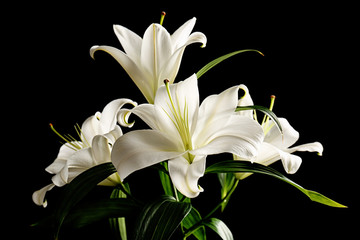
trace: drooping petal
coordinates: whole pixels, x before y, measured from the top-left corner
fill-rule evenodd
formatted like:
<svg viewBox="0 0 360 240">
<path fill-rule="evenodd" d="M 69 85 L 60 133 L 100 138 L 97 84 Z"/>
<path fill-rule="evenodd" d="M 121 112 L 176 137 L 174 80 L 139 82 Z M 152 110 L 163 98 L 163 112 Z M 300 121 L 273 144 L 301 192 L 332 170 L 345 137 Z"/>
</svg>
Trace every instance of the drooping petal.
<svg viewBox="0 0 360 240">
<path fill-rule="evenodd" d="M 156 113 L 155 106 L 152 104 L 142 104 L 132 109 L 131 112 L 138 116 L 139 117 L 151 128 L 155 130 L 159 130 L 160 129 L 157 123 Z"/>
<path fill-rule="evenodd" d="M 180 27 L 171 35 L 171 39 L 174 49 L 176 49 L 185 44 L 188 39 L 190 34 L 194 27 L 196 22 L 196 18 L 194 16 L 193 18 L 184 23 L 181 27 Z"/>
<path fill-rule="evenodd" d="M 171 84 L 172 83 L 173 83 L 178 72 L 180 67 L 180 65 L 184 51 L 186 47 L 187 46 L 193 43 L 202 43 L 202 47 L 205 47 L 207 40 L 205 35 L 201 33 L 197 32 L 191 34 L 185 43 L 181 46 L 176 49 L 175 50 L 167 61 L 167 64 L 163 65 L 163 66 L 160 71 L 159 76 L 159 80 L 161 81 L 164 79 L 169 79 Z"/>
<path fill-rule="evenodd" d="M 238 87 L 244 91 L 244 95 L 241 97 L 240 98 L 238 102 L 238 106 L 250 106 L 254 105 L 253 101 L 251 97 L 248 88 L 244 85 L 242 84 Z M 243 111 L 238 111 L 237 114 L 249 117 L 249 118 L 253 118 L 253 110 L 245 110 Z"/>
<path fill-rule="evenodd" d="M 148 102 L 153 103 L 154 97 L 154 92 L 152 84 L 152 75 L 147 74 L 141 66 L 136 63 L 128 56 L 123 52 L 113 47 L 107 46 L 93 46 L 90 50 L 90 54 L 94 59 L 94 53 L 99 50 L 105 51 L 115 58 L 121 65 L 131 78 L 143 94 L 148 101 Z"/>
<path fill-rule="evenodd" d="M 132 31 L 120 25 L 114 25 L 113 28 L 115 33 L 123 48 L 126 53 L 135 63 L 139 64 L 140 62 L 141 47 L 142 43 L 142 38 Z"/>
<path fill-rule="evenodd" d="M 198 184 L 199 178 L 203 176 L 205 171 L 206 156 L 197 156 L 191 164 L 182 156 L 180 156 L 175 158 L 168 161 L 169 173 L 172 181 L 176 188 L 184 195 L 189 198 L 193 198 L 199 195 L 203 190 Z"/>
<path fill-rule="evenodd" d="M 155 130 L 136 130 L 128 133 L 119 138 L 114 144 L 111 155 L 111 159 L 120 176 L 121 180 L 124 180 L 127 176 L 133 172 L 177 156 L 183 153 L 178 152 L 179 146 L 171 139 L 162 132 Z"/>
<path fill-rule="evenodd" d="M 61 170 L 56 173 L 51 179 L 54 184 L 59 187 L 63 186 L 68 183 L 68 170 L 69 168 L 68 161 L 64 161 L 64 165 L 62 166 Z"/>
<path fill-rule="evenodd" d="M 297 151 L 303 151 L 316 152 L 321 156 L 323 151 L 323 147 L 321 143 L 317 142 L 312 142 L 314 143 L 310 143 L 304 144 L 294 147 L 286 149 L 283 150 L 289 153 L 291 153 Z"/>
<path fill-rule="evenodd" d="M 250 160 L 254 158 L 258 154 L 258 149 L 263 141 L 263 132 L 261 126 L 255 121 L 249 118 L 243 116 L 235 115 L 235 114 L 228 117 L 228 123 L 222 128 L 218 128 L 216 132 L 212 132 L 212 125 L 207 129 L 203 131 L 208 131 L 212 134 L 208 134 L 208 138 L 197 149 L 190 151 L 191 154 L 196 155 L 200 154 L 205 155 L 216 154 L 226 152 L 232 153 L 239 156 L 240 158 Z"/>
<path fill-rule="evenodd" d="M 300 166 L 302 162 L 302 159 L 298 156 L 279 150 L 280 158 L 282 162 L 283 166 L 285 170 L 288 174 L 292 174 L 296 173 Z"/>
<path fill-rule="evenodd" d="M 272 144 L 280 149 L 285 149 L 289 147 L 295 143 L 299 138 L 299 134 L 290 124 L 285 118 L 278 118 L 283 130 L 283 134 L 282 136 L 280 132 L 276 127 L 272 127 L 268 132 L 265 137 L 264 141 Z M 272 120 L 270 120 L 268 124 L 270 125 L 274 124 Z"/>
<path fill-rule="evenodd" d="M 34 203 L 40 206 L 47 207 L 47 201 L 45 199 L 46 192 L 47 192 L 54 188 L 55 186 L 55 185 L 51 183 L 52 184 L 47 185 L 39 190 L 35 191 L 32 196 L 32 199 Z"/>
<path fill-rule="evenodd" d="M 117 115 L 118 115 L 120 109 L 126 104 L 130 104 L 137 107 L 137 103 L 129 99 L 123 98 L 120 99 L 117 99 L 112 101 L 106 105 L 102 112 L 101 117 L 99 121 L 99 133 L 97 134 L 105 134 L 113 130 L 116 124 L 118 119 Z"/>
</svg>

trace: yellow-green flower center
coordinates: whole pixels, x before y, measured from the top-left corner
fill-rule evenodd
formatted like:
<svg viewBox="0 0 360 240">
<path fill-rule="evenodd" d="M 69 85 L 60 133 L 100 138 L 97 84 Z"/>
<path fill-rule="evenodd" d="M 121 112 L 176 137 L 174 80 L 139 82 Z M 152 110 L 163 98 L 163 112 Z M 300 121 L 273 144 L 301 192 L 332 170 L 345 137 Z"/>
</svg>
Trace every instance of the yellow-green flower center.
<svg viewBox="0 0 360 240">
<path fill-rule="evenodd" d="M 169 86 L 169 80 L 164 80 L 164 81 L 170 102 L 167 103 L 169 108 L 171 112 L 169 113 L 165 110 L 164 110 L 167 115 L 171 120 L 177 130 L 180 137 L 182 141 L 184 151 L 189 151 L 193 149 L 192 139 L 191 136 L 189 122 L 188 106 L 187 105 L 186 98 L 185 100 L 185 104 L 183 110 L 181 110 L 181 108 L 179 104 L 179 100 L 177 94 L 175 97 L 177 98 L 177 102 L 176 106 L 175 104 L 172 97 Z M 195 156 L 187 152 L 187 153 L 184 157 L 188 160 L 190 164 L 193 162 Z"/>
</svg>

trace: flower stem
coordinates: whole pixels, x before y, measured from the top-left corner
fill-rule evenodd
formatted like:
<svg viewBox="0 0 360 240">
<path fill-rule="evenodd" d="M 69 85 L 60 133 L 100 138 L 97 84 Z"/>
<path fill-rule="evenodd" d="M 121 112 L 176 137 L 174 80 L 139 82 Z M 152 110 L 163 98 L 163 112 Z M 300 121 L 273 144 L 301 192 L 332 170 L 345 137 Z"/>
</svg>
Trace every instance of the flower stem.
<svg viewBox="0 0 360 240">
<path fill-rule="evenodd" d="M 221 201 L 218 205 L 217 204 L 213 210 L 211 211 L 203 218 L 198 222 L 196 223 L 184 233 L 184 240 L 195 232 L 202 226 L 204 221 L 210 218 L 225 202 L 229 201 L 230 198 L 233 193 L 237 187 L 238 184 L 240 180 L 238 178 L 236 181 L 229 192 L 228 193 Z"/>
<path fill-rule="evenodd" d="M 211 212 L 206 215 L 203 219 L 207 219 L 211 217 L 222 205 L 228 201 L 229 201 L 230 198 L 232 194 L 235 190 L 239 182 L 239 179 L 237 179 L 235 183 L 231 189 L 228 193 L 222 200 Z"/>
</svg>

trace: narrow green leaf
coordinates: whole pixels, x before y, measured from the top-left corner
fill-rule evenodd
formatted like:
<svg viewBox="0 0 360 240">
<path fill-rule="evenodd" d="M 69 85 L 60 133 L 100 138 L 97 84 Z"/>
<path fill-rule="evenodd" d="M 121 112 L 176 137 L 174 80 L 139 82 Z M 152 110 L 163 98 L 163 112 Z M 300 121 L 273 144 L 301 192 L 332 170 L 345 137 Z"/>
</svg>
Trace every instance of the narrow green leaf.
<svg viewBox="0 0 360 240">
<path fill-rule="evenodd" d="M 200 213 L 193 207 L 190 212 L 184 219 L 182 222 L 184 228 L 185 228 L 188 230 L 192 228 L 202 220 Z M 191 234 L 195 236 L 198 240 L 206 240 L 206 235 L 205 228 L 203 225 L 199 225 L 198 228 L 194 229 L 189 235 L 188 233 L 189 237 Z"/>
<path fill-rule="evenodd" d="M 139 240 L 145 240 L 153 239 L 151 240 L 164 239 L 170 239 L 171 236 L 178 227 L 182 221 L 190 212 L 192 207 L 190 203 L 181 202 L 177 202 L 174 197 L 168 196 L 164 196 L 158 200 L 157 200 L 146 205 L 142 211 L 135 227 L 136 230 L 134 239 Z"/>
<path fill-rule="evenodd" d="M 230 230 L 226 225 L 224 222 L 219 219 L 215 218 L 211 218 L 203 221 L 203 224 L 208 227 L 212 229 L 214 231 L 224 240 L 232 240 L 234 239 L 232 234 Z"/>
<path fill-rule="evenodd" d="M 263 55 L 260 51 L 252 49 L 244 49 L 246 50 L 241 50 L 230 53 L 217 58 L 216 59 L 212 61 L 207 64 L 196 73 L 196 75 L 198 79 L 204 74 L 212 68 L 223 61 L 235 55 L 246 52 L 252 52 L 250 51 L 256 52 L 262 55 Z"/>
<path fill-rule="evenodd" d="M 116 239 L 121 240 L 127 240 L 127 233 L 126 226 L 125 217 L 117 217 L 115 218 L 109 218 L 109 221 L 110 227 L 112 230 Z M 110 197 L 112 199 L 124 199 L 128 196 L 125 193 L 118 188 L 114 188 L 114 189 Z M 127 185 L 127 189 L 129 190 L 129 188 Z"/>
<path fill-rule="evenodd" d="M 64 225 L 73 227 L 74 228 L 80 228 L 92 223 L 109 218 L 113 218 L 116 219 L 136 214 L 136 212 L 139 212 L 142 207 L 129 199 L 121 198 L 113 198 L 111 199 L 102 199 L 85 203 L 78 206 L 76 208 L 69 212 L 64 222 Z"/>
<path fill-rule="evenodd" d="M 313 201 L 326 205 L 333 207 L 346 208 L 347 206 L 340 204 L 321 194 L 314 191 L 308 190 L 302 187 L 274 169 L 273 168 L 256 163 L 252 163 L 248 161 L 241 161 L 227 160 L 229 161 L 224 161 L 216 163 L 210 166 L 206 169 L 206 173 L 215 173 L 230 172 L 234 173 L 239 172 L 247 172 L 265 174 L 279 179 L 285 182 L 290 184 L 295 187 L 302 192 L 307 196 Z"/>
<path fill-rule="evenodd" d="M 238 106 L 235 111 L 238 112 L 238 111 L 247 110 L 258 110 L 262 112 L 271 118 L 275 123 L 277 127 L 282 134 L 283 131 L 281 125 L 277 117 L 274 112 L 273 112 L 269 109 L 265 107 L 257 105 L 252 105 L 254 106 Z"/>
<path fill-rule="evenodd" d="M 55 219 L 55 238 L 57 239 L 61 227 L 64 220 L 73 206 L 74 206 L 81 200 L 100 182 L 117 171 L 111 162 L 98 165 L 87 170 L 79 175 L 68 184 L 64 189 L 61 199 L 59 199 L 59 205 L 56 210 L 54 215 Z"/>
</svg>

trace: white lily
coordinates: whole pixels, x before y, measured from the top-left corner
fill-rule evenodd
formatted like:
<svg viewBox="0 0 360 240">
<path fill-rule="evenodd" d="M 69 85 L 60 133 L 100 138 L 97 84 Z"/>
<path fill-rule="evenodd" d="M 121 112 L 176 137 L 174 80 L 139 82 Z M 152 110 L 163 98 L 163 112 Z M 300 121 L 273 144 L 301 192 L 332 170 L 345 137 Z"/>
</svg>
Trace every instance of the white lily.
<svg viewBox="0 0 360 240">
<path fill-rule="evenodd" d="M 81 173 L 92 167 L 105 162 L 111 162 L 111 150 L 114 143 L 122 134 L 122 130 L 117 124 L 119 119 L 123 126 L 127 120 L 128 116 L 121 113 L 118 111 L 126 104 L 138 105 L 129 99 L 118 99 L 107 104 L 102 113 L 98 112 L 84 121 L 82 125 L 81 130 L 77 125 L 76 129 L 81 141 L 76 141 L 73 137 L 61 135 L 51 126 L 55 133 L 59 135 L 66 143 L 61 146 L 57 157 L 54 162 L 45 169 L 48 173 L 55 174 L 52 178 L 52 183 L 33 193 L 33 201 L 38 205 L 46 207 L 47 203 L 45 199 L 46 192 L 51 190 L 55 186 L 61 187 L 70 182 Z M 104 180 L 99 185 L 111 186 L 116 185 L 121 182 L 119 176 L 115 173 Z M 133 124 L 127 124 L 129 128 Z"/>
<path fill-rule="evenodd" d="M 205 173 L 206 155 L 228 152 L 238 155 L 245 159 L 251 159 L 256 155 L 258 146 L 263 140 L 263 132 L 261 127 L 257 122 L 250 118 L 234 114 L 238 100 L 238 86 L 230 88 L 217 95 L 212 95 L 206 98 L 199 108 L 199 95 L 196 76 L 195 74 L 184 81 L 174 84 L 168 82 L 157 91 L 154 104 L 141 104 L 130 111 L 135 114 L 153 129 L 132 131 L 124 135 L 115 142 L 112 152 L 112 161 L 117 170 L 122 181 L 133 172 L 169 159 L 168 166 L 170 176 L 175 187 L 184 195 L 191 198 L 195 197 L 204 190 L 198 185 L 198 180 Z"/>
<path fill-rule="evenodd" d="M 125 52 L 110 46 L 93 46 L 90 50 L 90 54 L 94 59 L 94 53 L 98 50 L 102 50 L 113 56 L 121 65 L 129 75 L 145 97 L 149 103 L 153 103 L 157 90 L 163 83 L 163 79 L 168 79 L 172 84 L 178 72 L 185 47 L 190 44 L 200 42 L 204 48 L 207 41 L 206 37 L 203 33 L 197 32 L 190 34 L 196 22 L 196 18 L 191 18 L 171 35 L 168 32 L 162 25 L 154 23 L 149 26 L 145 32 L 142 38 L 130 30 L 120 25 L 114 25 L 114 31 L 122 46 Z"/>
<path fill-rule="evenodd" d="M 323 151 L 323 146 L 318 142 L 304 144 L 294 147 L 290 147 L 295 144 L 299 138 L 299 134 L 290 124 L 285 118 L 278 118 L 279 121 L 283 130 L 282 136 L 280 132 L 275 126 L 275 123 L 267 117 L 265 117 L 262 126 L 264 132 L 265 138 L 259 149 L 257 157 L 253 159 L 253 161 L 267 166 L 281 159 L 284 168 L 287 173 L 292 174 L 296 173 L 302 163 L 302 159 L 298 156 L 291 153 L 298 151 L 302 151 L 317 152 L 320 156 Z M 253 105 L 253 102 L 250 96 L 249 91 L 246 86 L 242 85 L 241 87 L 245 92 L 244 97 L 239 100 L 239 106 L 246 106 Z M 253 115 L 253 110 L 247 110 L 245 111 L 240 111 L 239 114 L 256 119 L 256 115 Z M 237 178 L 242 179 L 248 177 L 252 173 L 236 173 Z M 275 98 L 273 95 L 269 110 L 272 110 Z M 234 156 L 235 160 L 245 160 L 238 156 Z"/>
</svg>

